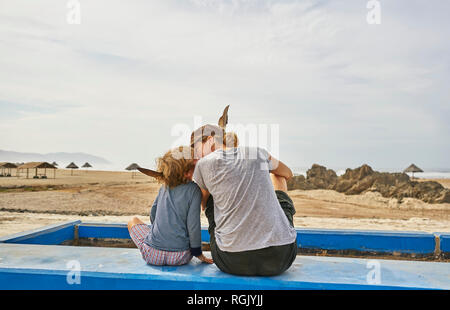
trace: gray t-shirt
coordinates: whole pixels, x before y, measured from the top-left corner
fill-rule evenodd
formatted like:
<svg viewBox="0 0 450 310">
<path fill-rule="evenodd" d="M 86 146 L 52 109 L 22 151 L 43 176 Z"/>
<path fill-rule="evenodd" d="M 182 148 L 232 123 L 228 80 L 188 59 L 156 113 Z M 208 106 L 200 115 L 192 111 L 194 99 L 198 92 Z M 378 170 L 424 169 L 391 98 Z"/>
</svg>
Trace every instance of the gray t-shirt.
<svg viewBox="0 0 450 310">
<path fill-rule="evenodd" d="M 293 243 L 296 238 L 296 231 L 290 224 L 277 199 L 269 174 L 272 169 L 269 158 L 269 154 L 265 149 L 252 147 L 240 147 L 224 150 L 217 150 L 199 160 L 195 169 L 193 179 L 201 188 L 208 190 L 214 199 L 214 219 L 216 224 L 215 235 L 217 244 L 222 251 L 237 252 L 253 250 Z"/>
</svg>

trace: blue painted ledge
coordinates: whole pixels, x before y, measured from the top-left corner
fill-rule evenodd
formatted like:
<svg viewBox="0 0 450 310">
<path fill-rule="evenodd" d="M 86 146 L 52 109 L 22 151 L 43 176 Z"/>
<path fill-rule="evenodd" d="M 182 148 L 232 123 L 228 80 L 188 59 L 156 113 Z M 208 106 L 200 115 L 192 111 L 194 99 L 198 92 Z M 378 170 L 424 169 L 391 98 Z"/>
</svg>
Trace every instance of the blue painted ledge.
<svg viewBox="0 0 450 310">
<path fill-rule="evenodd" d="M 0 247 L 0 289 L 91 289 L 154 289 L 158 290 L 177 289 L 199 290 L 206 289 L 258 290 L 303 289 L 450 289 L 450 263 L 444 263 L 389 260 L 374 260 L 334 257 L 298 256 L 290 269 L 281 275 L 273 277 L 240 277 L 223 273 L 214 265 L 201 264 L 195 257 L 188 265 L 175 267 L 163 267 L 146 265 L 137 249 L 81 247 L 45 245 L 33 245 L 2 243 Z M 74 270 L 71 261 L 78 261 L 80 268 L 80 284 L 73 283 Z M 370 275 L 374 268 L 374 261 L 379 267 L 379 281 L 374 282 Z"/>
<path fill-rule="evenodd" d="M 87 223 L 83 223 L 78 225 L 78 238 L 110 238 L 127 239 L 131 239 L 128 231 L 127 224 L 117 224 Z"/>
<path fill-rule="evenodd" d="M 78 221 L 70 221 L 0 238 L 0 289 L 450 289 L 450 263 L 388 260 L 375 260 L 337 257 L 298 256 L 290 269 L 278 277 L 239 277 L 226 274 L 217 269 L 215 265 L 200 264 L 195 258 L 187 266 L 171 267 L 160 267 L 146 265 L 137 249 L 69 246 L 59 246 L 62 242 L 76 238 L 109 238 L 130 239 L 126 224 L 112 224 L 82 223 Z M 450 251 L 450 236 L 447 232 L 432 234 L 413 232 L 360 231 L 354 230 L 297 229 L 297 240 L 304 249 L 346 250 L 429 254 L 438 249 L 445 253 Z M 67 280 L 70 273 L 70 260 L 80 263 L 81 284 L 70 284 Z M 377 263 L 380 271 L 380 283 L 369 283 L 368 275 Z M 202 229 L 202 241 L 209 242 L 209 236 L 206 229 Z"/>
<path fill-rule="evenodd" d="M 448 233 L 444 233 L 440 232 L 435 234 L 439 243 L 439 249 L 445 258 L 450 258 L 450 234 Z"/>
<path fill-rule="evenodd" d="M 305 249 L 342 250 L 351 250 L 365 252 L 390 253 L 395 253 L 429 255 L 435 253 L 435 237 L 432 233 L 410 232 L 379 231 L 343 230 L 312 229 L 297 229 L 297 241 L 300 247 Z"/>
<path fill-rule="evenodd" d="M 297 228 L 297 242 L 301 250 L 353 251 L 391 254 L 395 253 L 431 256 L 440 253 L 435 253 L 436 249 L 440 247 L 442 252 L 450 252 L 449 234 L 442 234 L 437 235 L 429 233 L 413 232 L 383 231 L 341 230 L 317 229 L 307 229 Z M 15 243 L 56 245 L 68 240 L 73 240 L 76 234 L 78 238 L 109 238 L 130 239 L 126 224 L 82 223 L 79 220 L 60 224 L 52 225 L 31 231 L 0 238 L 0 243 Z M 209 242 L 209 235 L 206 228 L 202 228 L 202 242 Z M 439 241 L 439 245 L 435 243 Z"/>
<path fill-rule="evenodd" d="M 76 221 L 70 221 L 46 226 L 32 230 L 27 231 L 11 235 L 0 237 L 0 243 L 11 243 L 30 244 L 34 244 L 51 245 L 60 244 L 65 241 L 74 239 L 75 226 L 82 223 L 78 220 Z"/>
</svg>

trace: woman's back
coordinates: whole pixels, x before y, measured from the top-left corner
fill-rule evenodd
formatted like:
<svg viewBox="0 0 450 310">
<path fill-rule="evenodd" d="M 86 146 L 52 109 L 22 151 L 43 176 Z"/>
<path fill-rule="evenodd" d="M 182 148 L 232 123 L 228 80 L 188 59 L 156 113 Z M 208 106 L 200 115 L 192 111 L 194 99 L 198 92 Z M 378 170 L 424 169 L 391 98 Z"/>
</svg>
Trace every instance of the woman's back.
<svg viewBox="0 0 450 310">
<path fill-rule="evenodd" d="M 194 173 L 194 180 L 203 188 L 207 189 L 214 198 L 214 217 L 216 225 L 215 234 L 217 244 L 222 251 L 235 252 L 253 250 L 274 246 L 282 245 L 294 242 L 296 237 L 295 229 L 289 223 L 278 201 L 268 172 L 270 163 L 268 152 L 261 148 L 240 147 L 223 150 L 217 150 L 199 160 Z"/>
</svg>

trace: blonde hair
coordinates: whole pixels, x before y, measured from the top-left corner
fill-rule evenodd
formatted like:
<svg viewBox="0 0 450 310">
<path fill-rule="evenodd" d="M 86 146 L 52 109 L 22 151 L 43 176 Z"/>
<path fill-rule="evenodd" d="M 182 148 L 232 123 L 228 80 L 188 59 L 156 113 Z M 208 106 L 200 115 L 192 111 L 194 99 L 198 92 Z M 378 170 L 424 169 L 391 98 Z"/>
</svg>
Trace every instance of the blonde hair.
<svg viewBox="0 0 450 310">
<path fill-rule="evenodd" d="M 188 183 L 191 179 L 186 178 L 186 173 L 187 173 L 196 166 L 193 159 L 193 149 L 188 146 L 181 146 L 170 150 L 161 157 L 157 158 L 157 171 L 161 173 L 161 176 L 157 178 L 157 182 L 164 184 L 170 188 L 172 188 L 182 184 Z"/>
<path fill-rule="evenodd" d="M 239 141 L 236 133 L 234 132 L 227 132 L 225 135 L 225 145 L 228 147 L 237 147 L 239 143 Z"/>
</svg>

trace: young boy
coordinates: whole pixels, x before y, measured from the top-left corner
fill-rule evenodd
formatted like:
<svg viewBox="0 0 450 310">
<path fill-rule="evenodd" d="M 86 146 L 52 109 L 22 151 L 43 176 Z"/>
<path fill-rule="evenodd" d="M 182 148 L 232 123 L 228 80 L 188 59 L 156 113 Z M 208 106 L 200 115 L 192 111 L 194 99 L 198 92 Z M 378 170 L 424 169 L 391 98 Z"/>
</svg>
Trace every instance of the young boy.
<svg viewBox="0 0 450 310">
<path fill-rule="evenodd" d="M 150 219 L 152 224 L 148 225 L 135 217 L 128 222 L 128 229 L 132 239 L 141 252 L 143 258 L 149 265 L 185 265 L 195 256 L 203 262 L 212 263 L 214 262 L 202 254 L 201 243 L 200 208 L 202 195 L 198 186 L 191 180 L 195 166 L 195 162 L 189 155 L 193 151 L 188 147 L 180 147 L 169 151 L 162 157 L 157 160 L 158 165 L 157 169 L 159 174 L 155 177 L 162 185 L 151 209 Z"/>
</svg>

